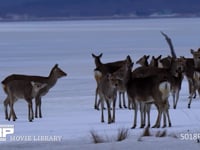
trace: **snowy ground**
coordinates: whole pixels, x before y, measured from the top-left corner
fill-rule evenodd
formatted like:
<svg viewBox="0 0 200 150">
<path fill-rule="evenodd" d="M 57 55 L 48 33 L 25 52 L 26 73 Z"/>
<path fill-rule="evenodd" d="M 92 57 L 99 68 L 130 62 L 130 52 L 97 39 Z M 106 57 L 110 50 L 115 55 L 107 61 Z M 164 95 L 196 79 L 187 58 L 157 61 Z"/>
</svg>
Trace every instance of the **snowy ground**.
<svg viewBox="0 0 200 150">
<path fill-rule="evenodd" d="M 61 68 L 68 73 L 68 77 L 60 79 L 47 95 L 43 99 L 42 109 L 43 115 L 43 119 L 35 119 L 33 123 L 28 122 L 27 113 L 27 105 L 25 101 L 21 100 L 15 103 L 15 108 L 18 118 L 16 122 L 9 122 L 4 119 L 3 102 L 6 96 L 2 90 L 0 90 L 0 125 L 14 125 L 14 134 L 7 136 L 7 142 L 0 142 L 1 149 L 5 149 L 14 150 L 22 148 L 27 149 L 86 149 L 147 149 L 187 149 L 199 150 L 200 144 L 195 140 L 195 135 L 200 136 L 200 102 L 198 98 L 193 101 L 190 109 L 187 108 L 188 98 L 188 94 L 187 81 L 184 79 L 177 110 L 170 109 L 172 128 L 166 128 L 167 132 L 167 136 L 162 138 L 150 137 L 144 137 L 140 140 L 138 140 L 143 131 L 139 127 L 133 130 L 130 129 L 128 139 L 121 142 L 115 142 L 114 140 L 119 129 L 123 128 L 128 129 L 132 126 L 133 118 L 133 111 L 125 109 L 121 109 L 117 108 L 116 115 L 116 123 L 109 125 L 105 123 L 100 123 L 100 112 L 93 109 L 94 99 L 94 95 L 96 84 L 93 77 L 94 61 L 90 53 L 100 54 L 102 51 L 103 55 L 102 61 L 107 62 L 124 59 L 128 54 L 135 61 L 144 54 L 148 54 L 157 56 L 161 54 L 164 56 L 170 55 L 169 47 L 159 31 L 163 31 L 171 37 L 178 56 L 192 57 L 190 53 L 191 48 L 196 49 L 200 47 L 199 34 L 200 19 L 176 19 L 118 20 L 96 21 L 77 21 L 55 22 L 22 22 L 0 23 L 0 80 L 13 73 L 24 74 L 30 74 L 47 76 L 54 64 L 58 63 Z M 92 130 L 108 139 L 109 143 L 97 144 L 93 144 L 90 133 Z M 157 113 L 154 107 L 151 112 L 151 123 L 154 124 Z M 48 141 L 53 137 L 57 137 L 56 141 L 45 142 L 41 137 L 47 137 Z M 151 129 L 151 133 L 154 134 L 165 129 Z M 194 140 L 188 140 L 189 135 Z M 170 103 L 172 106 L 172 100 L 170 96 Z"/>
</svg>

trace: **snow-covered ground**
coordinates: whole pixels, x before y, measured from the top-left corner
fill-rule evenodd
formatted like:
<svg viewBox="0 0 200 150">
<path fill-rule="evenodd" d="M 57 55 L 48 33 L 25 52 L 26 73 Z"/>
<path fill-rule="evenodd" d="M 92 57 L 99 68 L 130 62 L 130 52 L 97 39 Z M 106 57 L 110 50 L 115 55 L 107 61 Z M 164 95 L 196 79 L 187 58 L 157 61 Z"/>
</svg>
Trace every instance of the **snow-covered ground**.
<svg viewBox="0 0 200 150">
<path fill-rule="evenodd" d="M 47 76 L 54 64 L 58 63 L 61 68 L 68 73 L 67 77 L 60 79 L 47 95 L 42 98 L 42 105 L 43 119 L 36 119 L 30 123 L 27 117 L 27 104 L 24 100 L 20 100 L 15 103 L 15 108 L 18 118 L 16 122 L 8 121 L 4 119 L 4 113 L 3 102 L 6 96 L 2 89 L 0 92 L 0 125 L 14 125 L 14 134 L 7 135 L 7 140 L 4 142 L 0 142 L 0 149 L 5 149 L 14 150 L 22 148 L 27 149 L 88 149 L 147 149 L 191 149 L 196 150 L 200 148 L 200 144 L 195 140 L 195 136 L 200 136 L 200 102 L 198 98 L 193 101 L 190 109 L 187 108 L 188 98 L 188 87 L 186 79 L 183 82 L 177 110 L 171 108 L 170 112 L 172 124 L 172 128 L 166 128 L 167 132 L 167 136 L 162 138 L 158 138 L 154 136 L 148 137 L 143 137 L 139 140 L 140 135 L 144 132 L 139 127 L 139 118 L 137 128 L 133 130 L 130 129 L 133 121 L 133 110 L 116 108 L 116 123 L 108 125 L 109 124 L 100 122 L 100 112 L 93 109 L 96 83 L 93 76 L 94 62 L 91 53 L 99 54 L 103 53 L 102 62 L 109 62 L 124 59 L 129 54 L 134 61 L 145 54 L 148 54 L 157 56 L 161 54 L 164 56 L 171 55 L 168 46 L 160 31 L 167 33 L 171 38 L 178 56 L 193 57 L 190 53 L 191 48 L 195 49 L 200 48 L 199 31 L 200 21 L 199 17 L 194 19 L 174 19 L 120 20 L 92 21 L 34 22 L 4 22 L 0 23 L 0 77 L 1 81 L 8 75 L 15 73 Z M 129 129 L 129 135 L 127 139 L 121 142 L 115 142 L 115 140 L 118 130 L 123 128 Z M 105 137 L 108 142 L 100 144 L 93 144 L 90 132 L 95 131 L 100 135 Z M 151 112 L 151 123 L 154 124 L 157 113 L 154 107 Z M 155 134 L 159 131 L 165 131 L 161 128 L 159 129 L 150 129 L 151 133 Z M 172 106 L 172 99 L 170 96 L 170 103 Z M 49 142 L 44 140 L 50 140 Z"/>
</svg>

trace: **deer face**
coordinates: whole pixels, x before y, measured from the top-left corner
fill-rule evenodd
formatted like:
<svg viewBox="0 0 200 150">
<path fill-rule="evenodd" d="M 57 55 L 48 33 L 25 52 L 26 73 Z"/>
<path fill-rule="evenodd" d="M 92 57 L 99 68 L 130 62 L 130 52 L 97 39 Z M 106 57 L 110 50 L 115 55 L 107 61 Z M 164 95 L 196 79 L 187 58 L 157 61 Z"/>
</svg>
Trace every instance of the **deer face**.
<svg viewBox="0 0 200 150">
<path fill-rule="evenodd" d="M 155 67 L 159 67 L 159 62 L 162 56 L 162 55 L 158 56 L 157 58 L 154 56 L 152 56 L 152 58 L 150 62 L 150 66 Z"/>
<path fill-rule="evenodd" d="M 99 67 L 100 63 L 101 65 L 101 60 L 100 60 L 103 54 L 102 53 L 99 55 L 92 54 L 92 56 L 94 59 L 96 67 Z"/>
<path fill-rule="evenodd" d="M 111 85 L 112 86 L 116 88 L 118 88 L 120 84 L 120 80 L 121 81 L 118 77 L 117 79 L 117 76 L 109 74 L 108 73 L 108 77 L 107 75 L 109 81 Z"/>
<path fill-rule="evenodd" d="M 149 55 L 145 55 L 139 59 L 136 63 L 136 64 L 140 64 L 142 66 L 148 66 L 148 61 Z"/>
<path fill-rule="evenodd" d="M 173 63 L 172 66 L 172 71 L 173 75 L 177 77 L 185 71 L 185 66 L 186 60 L 183 58 L 178 58 L 174 59 L 172 63 Z"/>
<path fill-rule="evenodd" d="M 53 68 L 52 70 L 54 75 L 56 75 L 57 78 L 61 78 L 62 77 L 67 76 L 67 73 L 66 73 L 61 69 L 57 66 L 59 65 L 57 63 Z"/>
<path fill-rule="evenodd" d="M 200 49 L 199 49 L 196 51 L 195 52 L 192 48 L 191 51 L 191 53 L 193 56 L 195 67 L 196 68 L 200 68 Z"/>
</svg>

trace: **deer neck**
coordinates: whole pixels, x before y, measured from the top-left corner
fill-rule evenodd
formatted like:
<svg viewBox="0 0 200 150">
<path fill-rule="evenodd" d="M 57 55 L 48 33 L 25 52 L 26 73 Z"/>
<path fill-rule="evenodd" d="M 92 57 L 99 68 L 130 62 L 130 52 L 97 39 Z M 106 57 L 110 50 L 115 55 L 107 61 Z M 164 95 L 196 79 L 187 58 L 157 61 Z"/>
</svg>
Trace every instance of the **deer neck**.
<svg viewBox="0 0 200 150">
<path fill-rule="evenodd" d="M 102 66 L 102 63 L 100 59 L 98 58 L 96 59 L 95 60 L 96 67 L 98 67 Z"/>
<path fill-rule="evenodd" d="M 56 72 L 55 74 L 53 70 L 48 77 L 48 86 L 51 87 L 55 85 L 58 79 L 57 74 L 56 76 Z"/>
</svg>

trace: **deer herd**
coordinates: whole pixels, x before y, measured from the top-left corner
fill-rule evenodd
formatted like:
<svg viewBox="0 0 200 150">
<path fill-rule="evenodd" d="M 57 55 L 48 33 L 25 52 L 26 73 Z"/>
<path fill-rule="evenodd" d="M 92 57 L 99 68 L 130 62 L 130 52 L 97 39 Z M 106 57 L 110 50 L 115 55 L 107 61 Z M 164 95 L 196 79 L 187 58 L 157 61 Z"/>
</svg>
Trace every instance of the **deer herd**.
<svg viewBox="0 0 200 150">
<path fill-rule="evenodd" d="M 170 47 L 171 53 L 172 56 L 162 57 L 162 55 L 156 57 L 152 56 L 150 61 L 150 55 L 144 55 L 134 63 L 141 66 L 136 68 L 133 61 L 129 55 L 123 60 L 106 63 L 102 63 L 101 58 L 103 54 L 98 55 L 92 54 L 96 66 L 94 70 L 94 75 L 97 86 L 95 92 L 95 97 L 94 108 L 98 110 L 101 108 L 101 122 L 104 122 L 104 111 L 106 108 L 108 115 L 107 119 L 109 124 L 115 122 L 115 117 L 117 94 L 119 98 L 119 107 L 133 109 L 134 111 L 134 118 L 132 128 L 136 128 L 137 124 L 137 117 L 138 109 L 140 112 L 140 127 L 142 128 L 151 126 L 150 117 L 151 105 L 154 104 L 158 112 L 157 118 L 155 123 L 154 128 L 159 128 L 161 124 L 161 120 L 163 116 L 163 127 L 172 126 L 169 113 L 170 104 L 169 106 L 169 97 L 172 96 L 173 102 L 173 108 L 176 109 L 178 103 L 181 86 L 184 76 L 185 76 L 188 81 L 189 100 L 188 105 L 190 109 L 192 100 L 196 97 L 197 93 L 200 95 L 200 48 L 196 51 L 191 49 L 191 53 L 193 57 L 189 58 L 181 57 L 177 58 L 170 39 L 167 35 L 161 32 L 166 39 Z M 4 101 L 5 119 L 10 121 L 12 119 L 14 122 L 17 118 L 14 108 L 14 103 L 19 99 L 24 99 L 28 104 L 28 120 L 33 122 L 34 116 L 42 118 L 41 105 L 41 97 L 47 94 L 50 89 L 55 85 L 58 79 L 68 75 L 63 70 L 58 67 L 57 63 L 52 69 L 47 77 L 15 74 L 10 75 L 2 81 L 3 89 L 7 96 Z M 33 109 L 32 99 L 35 99 L 35 116 Z"/>
<path fill-rule="evenodd" d="M 104 63 L 101 62 L 102 53 L 99 55 L 92 54 L 96 67 L 94 70 L 94 75 L 97 85 L 95 95 L 95 99 L 94 108 L 98 110 L 101 106 L 101 122 L 104 122 L 104 109 L 106 109 L 108 113 L 108 124 L 115 122 L 115 112 L 117 96 L 117 93 L 119 93 L 119 107 L 122 108 L 122 104 L 121 100 L 123 99 L 123 107 L 135 110 L 134 111 L 134 118 L 132 128 L 135 128 L 137 125 L 137 113 L 139 108 L 141 121 L 140 127 L 142 128 L 146 126 L 150 127 L 150 116 L 151 105 L 154 104 L 156 109 L 158 113 L 155 125 L 152 126 L 155 128 L 159 128 L 161 124 L 161 120 L 163 116 L 163 127 L 167 126 L 171 127 L 171 122 L 169 112 L 170 105 L 168 100 L 171 94 L 173 101 L 173 108 L 176 109 L 178 103 L 181 86 L 184 76 L 185 76 L 188 81 L 189 93 L 189 97 L 188 108 L 192 107 L 191 106 L 192 99 L 196 97 L 198 91 L 200 95 L 200 48 L 196 51 L 191 49 L 191 53 L 193 56 L 193 58 L 189 58 L 181 57 L 177 58 L 174 52 L 171 57 L 169 56 L 162 58 L 161 54 L 159 57 L 152 56 L 151 61 L 149 55 L 145 55 L 136 61 L 136 64 L 141 65 L 135 69 L 134 63 L 129 55 L 123 60 L 118 61 L 114 62 Z M 125 95 L 127 95 L 128 105 L 126 103 L 125 99 Z M 107 105 L 104 108 L 104 102 Z"/>
</svg>

